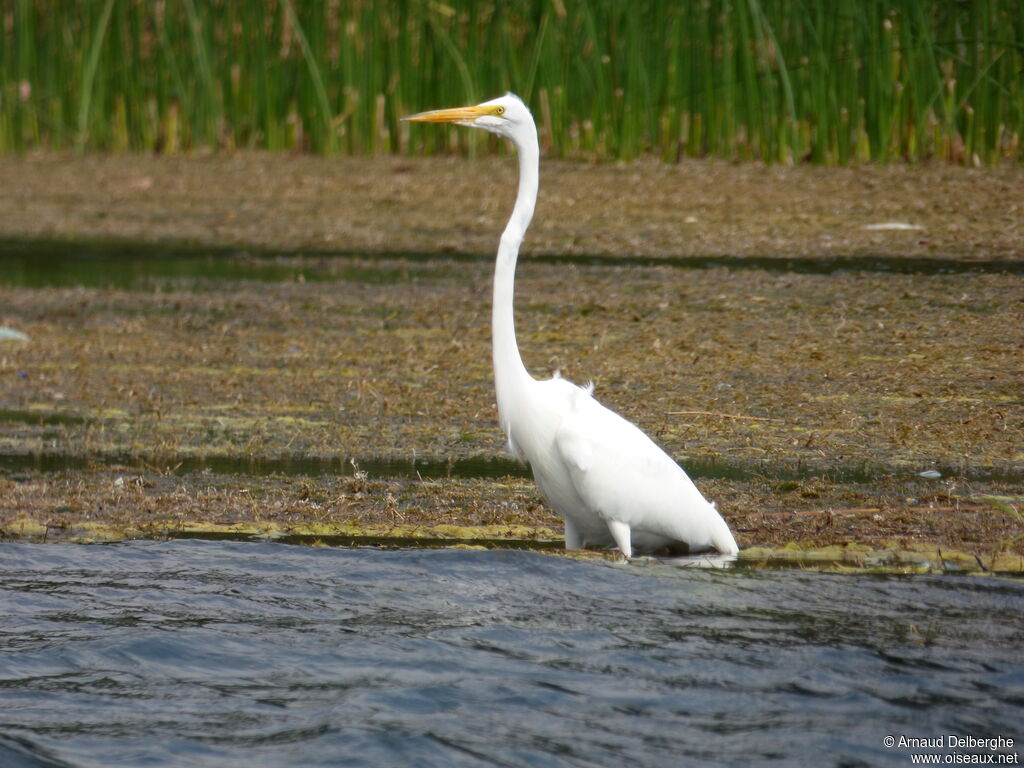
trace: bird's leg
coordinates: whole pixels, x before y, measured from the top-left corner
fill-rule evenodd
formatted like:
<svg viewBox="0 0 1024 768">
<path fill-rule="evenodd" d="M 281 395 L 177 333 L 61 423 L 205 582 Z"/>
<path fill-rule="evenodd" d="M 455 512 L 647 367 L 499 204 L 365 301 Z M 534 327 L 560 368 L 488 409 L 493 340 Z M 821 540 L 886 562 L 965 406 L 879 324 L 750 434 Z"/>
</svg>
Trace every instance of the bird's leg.
<svg viewBox="0 0 1024 768">
<path fill-rule="evenodd" d="M 626 558 L 632 558 L 631 535 L 631 531 L 628 525 L 619 521 L 607 520 L 606 522 L 610 532 L 619 549 Z"/>
<path fill-rule="evenodd" d="M 579 549 L 583 547 L 583 540 L 574 523 L 568 517 L 564 517 L 565 539 L 565 549 Z"/>
</svg>

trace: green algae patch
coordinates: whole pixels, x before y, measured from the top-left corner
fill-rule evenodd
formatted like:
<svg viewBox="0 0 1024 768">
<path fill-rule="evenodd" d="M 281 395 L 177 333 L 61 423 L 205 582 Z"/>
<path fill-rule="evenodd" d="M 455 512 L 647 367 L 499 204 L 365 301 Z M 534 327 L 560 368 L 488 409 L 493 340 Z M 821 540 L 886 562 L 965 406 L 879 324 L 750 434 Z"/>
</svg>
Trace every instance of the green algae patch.
<svg viewBox="0 0 1024 768">
<path fill-rule="evenodd" d="M 65 522 L 56 516 L 48 521 L 25 517 L 14 520 L 0 534 L 4 539 L 36 542 L 109 543 L 133 539 L 196 539 L 249 541 L 264 540 L 306 545 L 400 547 L 434 547 L 544 549 L 563 548 L 562 535 L 552 529 L 521 526 L 483 525 L 478 526 L 430 525 L 386 525 L 357 523 L 283 525 L 275 522 L 222 524 L 199 521 L 155 520 L 136 526 L 90 521 Z"/>
<path fill-rule="evenodd" d="M 61 519 L 57 516 L 48 520 L 41 520 L 25 517 L 16 519 L 8 523 L 0 532 L 0 540 L 40 542 L 96 543 L 119 541 L 132 537 L 128 532 L 108 522 L 78 520 L 72 523 Z"/>
<path fill-rule="evenodd" d="M 913 574 L 1024 574 L 1024 556 L 1003 548 L 998 548 L 984 555 L 978 553 L 940 547 L 930 544 L 908 545 L 904 542 L 892 541 L 888 545 L 851 543 L 845 545 L 817 546 L 803 542 L 791 542 L 779 547 L 752 547 L 741 551 L 737 561 L 742 567 L 763 568 L 793 568 L 824 572 L 859 572 Z"/>
<path fill-rule="evenodd" d="M 562 535 L 555 529 L 524 526 L 386 525 L 349 522 L 338 524 L 283 525 L 275 523 L 251 523 L 219 524 L 196 521 L 152 521 L 143 526 L 120 526 L 94 521 L 63 522 L 58 518 L 48 521 L 22 517 L 1 532 L 4 539 L 36 542 L 109 543 L 134 539 L 173 540 L 183 539 L 249 541 L 267 541 L 312 546 L 398 548 L 452 548 L 473 550 L 530 549 L 584 561 L 621 561 L 617 552 L 606 550 L 565 550 Z M 788 542 L 780 546 L 754 546 L 742 550 L 730 567 L 770 570 L 791 569 L 834 573 L 1024 575 L 1024 556 L 1003 547 L 984 554 L 926 544 L 893 541 L 822 546 L 807 542 Z"/>
</svg>

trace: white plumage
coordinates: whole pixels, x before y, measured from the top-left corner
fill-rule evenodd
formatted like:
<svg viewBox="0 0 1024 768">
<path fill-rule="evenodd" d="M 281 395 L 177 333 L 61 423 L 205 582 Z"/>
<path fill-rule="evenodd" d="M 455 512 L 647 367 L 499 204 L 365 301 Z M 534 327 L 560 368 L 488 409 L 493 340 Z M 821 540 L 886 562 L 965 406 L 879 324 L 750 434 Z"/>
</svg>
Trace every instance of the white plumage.
<svg viewBox="0 0 1024 768">
<path fill-rule="evenodd" d="M 475 106 L 421 113 L 405 119 L 420 122 L 452 122 L 487 130 L 510 139 L 516 147 L 520 165 L 519 188 L 514 210 L 502 236 L 496 258 L 492 315 L 494 368 L 499 417 L 512 451 L 530 463 L 537 484 L 549 505 L 564 517 L 566 548 L 616 544 L 625 555 L 662 549 L 696 552 L 714 549 L 726 555 L 739 552 L 728 526 L 712 504 L 708 503 L 684 471 L 641 430 L 592 398 L 592 388 L 581 388 L 558 377 L 537 381 L 525 370 L 515 338 L 513 311 L 514 275 L 520 244 L 533 215 L 539 181 L 539 151 L 535 123 L 526 105 L 513 93 Z"/>
</svg>

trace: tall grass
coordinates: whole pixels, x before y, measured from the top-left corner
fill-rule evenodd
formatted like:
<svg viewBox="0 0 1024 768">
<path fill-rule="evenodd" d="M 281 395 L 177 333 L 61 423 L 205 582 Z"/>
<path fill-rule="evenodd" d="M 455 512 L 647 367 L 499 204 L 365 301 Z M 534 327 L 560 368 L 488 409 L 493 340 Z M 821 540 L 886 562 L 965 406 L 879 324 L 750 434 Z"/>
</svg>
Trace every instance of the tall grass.
<svg viewBox="0 0 1024 768">
<path fill-rule="evenodd" d="M 605 159 L 654 153 L 668 160 L 703 155 L 770 161 L 836 163 L 940 158 L 954 163 L 985 164 L 1024 158 L 1024 5 L 1018 0 L 725 0 L 281 0 L 0 0 L 0 151 L 20 151 L 36 147 L 177 152 L 214 147 L 252 147 L 332 153 L 435 153 L 469 148 L 470 132 L 413 131 L 398 118 L 415 110 L 473 102 L 513 89 L 527 100 L 539 120 L 544 150 L 553 155 Z"/>
</svg>

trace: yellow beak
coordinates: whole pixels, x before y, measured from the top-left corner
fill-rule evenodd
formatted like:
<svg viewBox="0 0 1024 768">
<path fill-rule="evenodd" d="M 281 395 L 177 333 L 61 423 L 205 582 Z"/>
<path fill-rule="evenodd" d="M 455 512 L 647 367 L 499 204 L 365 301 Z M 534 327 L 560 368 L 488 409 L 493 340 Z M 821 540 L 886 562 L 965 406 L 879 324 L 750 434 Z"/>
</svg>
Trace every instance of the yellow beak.
<svg viewBox="0 0 1024 768">
<path fill-rule="evenodd" d="M 488 106 L 479 105 L 428 111 L 404 117 L 401 120 L 415 122 L 446 123 L 471 123 L 482 116 L 496 114 L 494 105 Z"/>
</svg>

